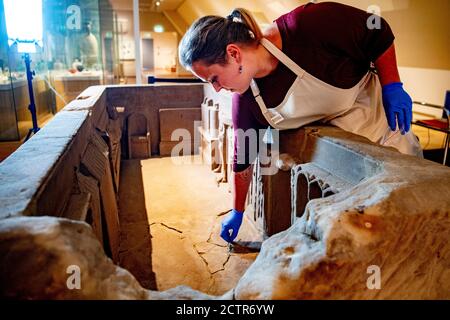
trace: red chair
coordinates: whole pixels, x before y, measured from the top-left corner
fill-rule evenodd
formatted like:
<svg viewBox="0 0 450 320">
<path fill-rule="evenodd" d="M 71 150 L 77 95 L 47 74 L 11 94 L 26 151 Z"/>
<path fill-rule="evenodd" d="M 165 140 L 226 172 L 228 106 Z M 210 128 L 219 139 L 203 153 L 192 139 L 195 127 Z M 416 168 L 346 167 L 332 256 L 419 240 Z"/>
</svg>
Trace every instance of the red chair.
<svg viewBox="0 0 450 320">
<path fill-rule="evenodd" d="M 450 91 L 447 91 L 444 106 L 435 105 L 423 102 L 417 102 L 415 101 L 412 103 L 428 107 L 441 109 L 443 112 L 442 119 L 433 119 L 419 120 L 413 123 L 413 124 L 424 127 L 429 129 L 438 131 L 446 133 L 444 147 L 444 154 L 443 163 L 445 166 L 449 146 L 450 144 Z"/>
</svg>

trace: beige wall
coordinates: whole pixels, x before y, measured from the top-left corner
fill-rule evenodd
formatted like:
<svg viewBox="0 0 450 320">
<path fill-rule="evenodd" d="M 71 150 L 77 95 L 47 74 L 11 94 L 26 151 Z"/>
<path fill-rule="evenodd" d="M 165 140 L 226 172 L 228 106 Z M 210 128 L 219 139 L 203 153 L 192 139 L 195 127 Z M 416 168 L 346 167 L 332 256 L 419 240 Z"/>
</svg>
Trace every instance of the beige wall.
<svg viewBox="0 0 450 320">
<path fill-rule="evenodd" d="M 170 21 L 161 13 L 141 12 L 140 15 L 140 25 L 141 35 L 145 32 L 150 33 L 154 41 L 154 61 L 155 69 L 170 71 L 170 67 L 176 66 L 177 49 L 178 41 L 178 34 Z M 160 33 L 153 32 L 154 28 L 153 27 L 158 24 L 164 27 L 164 32 Z"/>
<path fill-rule="evenodd" d="M 144 12 L 140 12 L 140 30 L 143 31 L 149 32 L 153 31 L 154 27 L 154 26 L 158 24 L 163 26 L 164 30 L 164 32 L 176 32 L 175 28 L 173 26 L 170 22 L 162 13 Z"/>
<path fill-rule="evenodd" d="M 431 1 L 423 0 L 344 0 L 339 2 L 354 6 L 366 11 L 370 5 L 377 4 L 381 10 L 381 16 L 387 20 L 393 31 L 396 38 L 395 43 L 400 76 L 405 88 L 413 100 L 429 102 L 434 104 L 443 105 L 444 101 L 445 91 L 450 89 L 450 0 L 435 0 Z M 421 113 L 440 118 L 442 112 L 415 104 L 413 110 Z"/>
<path fill-rule="evenodd" d="M 170 67 L 176 67 L 177 61 L 177 56 L 178 36 L 176 32 L 168 32 L 158 33 L 152 32 L 151 35 L 154 40 L 154 55 L 155 67 L 160 73 L 161 71 L 170 72 Z"/>
<path fill-rule="evenodd" d="M 189 26 L 189 25 L 181 16 L 177 11 L 173 10 L 169 10 L 167 11 L 163 11 L 164 16 L 169 20 L 180 35 L 184 35 Z"/>
<path fill-rule="evenodd" d="M 409 67 L 439 69 L 450 70 L 450 0 L 435 0 L 431 1 L 421 0 L 409 0 L 409 8 L 382 13 L 383 17 L 388 21 L 396 37 L 397 57 L 400 65 L 404 67 Z"/>
<path fill-rule="evenodd" d="M 134 40 L 133 15 L 132 11 L 117 11 L 118 27 L 119 32 L 118 36 L 119 48 L 119 58 L 122 59 L 132 60 L 135 56 Z"/>
<path fill-rule="evenodd" d="M 150 35 L 154 40 L 154 57 L 155 69 L 162 70 L 169 70 L 174 64 L 177 59 L 177 47 L 179 36 L 174 27 L 162 13 L 140 12 L 140 25 L 141 35 Z M 119 34 L 119 56 L 122 61 L 124 70 L 124 75 L 130 77 L 135 75 L 135 47 L 133 23 L 133 12 L 128 11 L 117 11 L 119 22 L 123 24 L 126 32 Z M 165 32 L 161 33 L 157 33 L 153 32 L 155 23 L 163 26 Z"/>
</svg>

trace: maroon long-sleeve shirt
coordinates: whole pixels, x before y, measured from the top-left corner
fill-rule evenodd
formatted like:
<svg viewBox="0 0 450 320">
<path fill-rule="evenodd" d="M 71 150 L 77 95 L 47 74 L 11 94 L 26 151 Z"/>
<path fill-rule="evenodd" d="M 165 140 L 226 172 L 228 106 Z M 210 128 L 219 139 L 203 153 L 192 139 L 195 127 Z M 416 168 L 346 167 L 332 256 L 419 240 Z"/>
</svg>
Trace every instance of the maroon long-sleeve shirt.
<svg viewBox="0 0 450 320">
<path fill-rule="evenodd" d="M 373 62 L 391 46 L 394 40 L 394 36 L 387 22 L 381 18 L 381 27 L 377 29 L 368 29 L 367 22 L 371 14 L 353 7 L 333 2 L 325 2 L 316 4 L 310 3 L 301 6 L 275 20 L 282 39 L 282 51 L 307 72 L 327 83 L 340 88 L 350 88 L 357 84 L 367 72 Z M 269 126 L 252 94 L 251 89 L 242 94 L 234 94 L 232 100 L 232 117 L 235 133 L 235 143 L 233 171 L 238 172 L 246 169 L 254 159 L 249 154 L 249 146 L 247 140 L 245 147 L 240 145 L 236 130 L 263 129 Z M 272 108 L 278 106 L 283 100 L 288 90 L 297 76 L 280 62 L 275 70 L 266 77 L 255 79 L 261 92 L 262 97 L 267 107 Z"/>
</svg>

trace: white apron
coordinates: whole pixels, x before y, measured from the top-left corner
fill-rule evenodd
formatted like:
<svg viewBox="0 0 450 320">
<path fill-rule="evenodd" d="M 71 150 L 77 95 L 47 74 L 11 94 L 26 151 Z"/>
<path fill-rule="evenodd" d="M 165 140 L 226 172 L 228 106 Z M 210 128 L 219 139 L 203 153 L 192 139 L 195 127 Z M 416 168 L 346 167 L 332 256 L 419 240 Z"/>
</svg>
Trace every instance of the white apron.
<svg viewBox="0 0 450 320">
<path fill-rule="evenodd" d="M 354 87 L 347 89 L 338 88 L 324 82 L 305 71 L 267 39 L 263 38 L 260 42 L 268 51 L 297 75 L 295 80 L 280 105 L 274 108 L 267 108 L 261 96 L 256 82 L 252 79 L 251 86 L 252 92 L 265 118 L 272 127 L 281 130 L 297 128 L 316 121 L 332 124 L 342 129 L 365 137 L 374 142 L 384 146 L 391 146 L 403 153 L 422 157 L 422 151 L 418 141 L 411 131 L 402 136 L 399 130 L 393 132 L 389 128 L 382 103 L 381 94 L 381 86 L 376 75 L 369 71 Z"/>
</svg>

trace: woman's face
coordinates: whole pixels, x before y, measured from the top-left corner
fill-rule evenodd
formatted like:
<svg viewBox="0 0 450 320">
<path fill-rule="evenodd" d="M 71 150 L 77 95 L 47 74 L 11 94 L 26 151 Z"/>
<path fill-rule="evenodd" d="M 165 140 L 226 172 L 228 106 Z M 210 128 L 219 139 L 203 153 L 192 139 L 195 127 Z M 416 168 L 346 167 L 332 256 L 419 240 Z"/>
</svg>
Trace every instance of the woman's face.
<svg viewBox="0 0 450 320">
<path fill-rule="evenodd" d="M 196 62 L 193 64 L 191 69 L 196 76 L 212 84 L 215 90 L 218 92 L 222 89 L 228 90 L 232 92 L 236 92 L 243 94 L 249 87 L 251 79 L 245 71 L 240 72 L 240 66 L 235 59 L 228 59 L 228 63 L 224 65 L 215 64 L 207 66 L 201 62 Z"/>
</svg>

